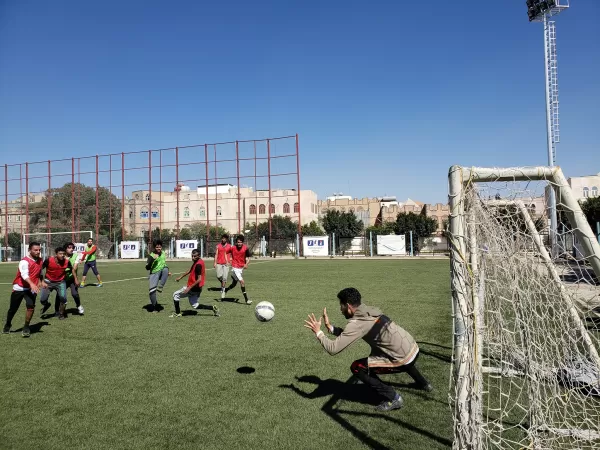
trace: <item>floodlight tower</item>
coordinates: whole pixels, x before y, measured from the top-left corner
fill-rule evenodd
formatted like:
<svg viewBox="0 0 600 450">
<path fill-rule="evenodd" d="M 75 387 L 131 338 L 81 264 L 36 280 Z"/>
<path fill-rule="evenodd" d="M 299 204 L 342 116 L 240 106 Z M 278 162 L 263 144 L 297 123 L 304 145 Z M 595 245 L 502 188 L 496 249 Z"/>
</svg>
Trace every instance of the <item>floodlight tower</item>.
<svg viewBox="0 0 600 450">
<path fill-rule="evenodd" d="M 569 0 L 526 0 L 529 22 L 542 22 L 544 31 L 545 79 L 546 104 L 547 136 L 548 166 L 556 166 L 556 146 L 560 141 L 558 87 L 557 62 L 556 35 L 556 23 L 549 19 L 553 16 L 557 15 L 569 7 Z M 550 243 L 553 256 L 557 253 L 557 213 L 555 191 L 549 188 Z"/>
</svg>

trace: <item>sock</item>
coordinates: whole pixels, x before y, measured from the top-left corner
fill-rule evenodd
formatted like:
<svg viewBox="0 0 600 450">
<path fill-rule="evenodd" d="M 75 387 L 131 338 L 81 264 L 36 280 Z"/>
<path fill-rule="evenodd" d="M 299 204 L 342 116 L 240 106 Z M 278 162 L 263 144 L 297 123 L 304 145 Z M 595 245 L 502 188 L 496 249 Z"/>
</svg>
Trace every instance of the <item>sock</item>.
<svg viewBox="0 0 600 450">
<path fill-rule="evenodd" d="M 154 305 L 158 304 L 157 303 L 157 300 L 156 291 L 154 291 L 149 294 L 151 304 Z"/>
<path fill-rule="evenodd" d="M 241 288 L 243 295 L 246 301 L 247 299 L 248 301 L 248 297 L 246 291 L 245 286 L 242 286 Z"/>
<path fill-rule="evenodd" d="M 180 314 L 180 306 L 179 301 L 174 301 L 174 305 L 176 314 Z"/>
<path fill-rule="evenodd" d="M 81 306 L 80 297 L 79 295 L 75 295 L 77 296 L 73 296 L 76 306 L 76 307 L 80 307 Z"/>
</svg>

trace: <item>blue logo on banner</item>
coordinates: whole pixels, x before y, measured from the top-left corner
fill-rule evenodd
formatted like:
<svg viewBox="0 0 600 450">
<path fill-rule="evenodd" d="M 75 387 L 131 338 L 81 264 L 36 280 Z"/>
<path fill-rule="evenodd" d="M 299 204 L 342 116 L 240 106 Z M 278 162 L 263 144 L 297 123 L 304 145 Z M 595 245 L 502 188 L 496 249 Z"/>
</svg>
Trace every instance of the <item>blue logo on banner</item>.
<svg viewBox="0 0 600 450">
<path fill-rule="evenodd" d="M 180 243 L 180 249 L 194 249 L 196 248 L 196 244 L 194 243 Z"/>
<path fill-rule="evenodd" d="M 124 244 L 123 246 L 123 250 L 126 251 L 130 251 L 128 250 L 135 251 L 137 247 L 137 245 L 135 244 Z"/>
<path fill-rule="evenodd" d="M 307 245 L 310 246 L 315 246 L 322 247 L 325 245 L 325 241 L 322 239 L 318 239 L 320 240 L 307 240 Z"/>
</svg>

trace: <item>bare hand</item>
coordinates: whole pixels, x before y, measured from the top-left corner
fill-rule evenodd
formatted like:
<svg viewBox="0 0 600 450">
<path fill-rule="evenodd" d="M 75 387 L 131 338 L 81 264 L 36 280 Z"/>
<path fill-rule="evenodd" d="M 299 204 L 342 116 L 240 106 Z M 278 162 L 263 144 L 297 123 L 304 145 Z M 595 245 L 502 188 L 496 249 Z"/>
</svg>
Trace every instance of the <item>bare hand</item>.
<svg viewBox="0 0 600 450">
<path fill-rule="evenodd" d="M 248 268 L 248 264 L 245 264 L 243 268 L 246 269 Z"/>
<path fill-rule="evenodd" d="M 178 279 L 177 277 L 175 281 L 178 282 L 180 281 L 181 277 L 178 277 Z"/>
<path fill-rule="evenodd" d="M 216 268 L 217 265 L 216 262 L 213 264 L 213 268 Z"/>
<path fill-rule="evenodd" d="M 331 324 L 328 317 L 327 312 L 325 307 L 323 310 L 323 315 L 324 323 L 327 329 L 330 330 L 331 328 Z"/>
<path fill-rule="evenodd" d="M 172 274 L 171 272 L 168 272 L 168 275 L 169 277 L 173 275 Z"/>
<path fill-rule="evenodd" d="M 36 284 L 32 284 L 30 288 L 31 288 L 31 291 L 35 294 L 39 293 L 40 289 L 40 286 Z"/>
<path fill-rule="evenodd" d="M 321 317 L 317 320 L 313 312 L 312 314 L 308 315 L 308 320 L 305 320 L 305 325 L 303 326 L 310 329 L 316 334 L 320 331 L 321 325 Z"/>
</svg>

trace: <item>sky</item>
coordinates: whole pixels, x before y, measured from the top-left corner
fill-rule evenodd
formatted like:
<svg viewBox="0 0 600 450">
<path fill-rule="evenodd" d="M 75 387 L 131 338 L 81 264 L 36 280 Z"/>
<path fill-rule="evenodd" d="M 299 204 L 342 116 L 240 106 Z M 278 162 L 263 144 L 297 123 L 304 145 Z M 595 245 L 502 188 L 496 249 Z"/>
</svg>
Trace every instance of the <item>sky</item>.
<svg viewBox="0 0 600 450">
<path fill-rule="evenodd" d="M 524 0 L 499 2 L 466 0 L 460 2 L 352 1 L 231 1 L 227 2 L 107 0 L 103 2 L 0 0 L 0 164 L 7 164 L 299 134 L 301 188 L 316 191 L 320 199 L 337 191 L 360 198 L 390 195 L 430 203 L 447 202 L 447 172 L 450 165 L 483 166 L 543 165 L 547 164 L 542 24 L 528 22 Z M 600 173 L 600 1 L 572 0 L 571 7 L 556 18 L 558 40 L 561 131 L 557 160 L 567 177 Z"/>
</svg>

